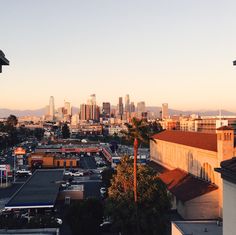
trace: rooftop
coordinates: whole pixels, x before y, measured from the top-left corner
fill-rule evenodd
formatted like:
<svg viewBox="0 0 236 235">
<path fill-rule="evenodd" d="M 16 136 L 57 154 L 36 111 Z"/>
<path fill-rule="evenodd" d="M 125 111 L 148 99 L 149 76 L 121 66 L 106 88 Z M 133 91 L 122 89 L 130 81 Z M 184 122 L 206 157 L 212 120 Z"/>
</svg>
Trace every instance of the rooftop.
<svg viewBox="0 0 236 235">
<path fill-rule="evenodd" d="M 62 181 L 63 177 L 63 170 L 59 169 L 51 169 L 49 170 L 36 170 L 32 176 L 24 183 L 20 189 L 16 192 L 5 206 L 5 208 L 39 208 L 54 207 L 59 190 L 60 184 L 57 182 Z"/>
<path fill-rule="evenodd" d="M 222 126 L 218 128 L 216 129 L 218 130 L 233 130 L 231 127 L 227 126 Z"/>
<path fill-rule="evenodd" d="M 9 62 L 6 58 L 4 53 L 2 53 L 4 52 L 0 50 L 0 74 L 2 70 L 2 65 L 9 65 Z"/>
<path fill-rule="evenodd" d="M 176 169 L 168 171 L 164 173 L 159 176 L 162 181 L 166 184 L 169 191 L 176 196 L 179 200 L 183 201 L 187 201 L 205 194 L 217 189 L 218 187 L 215 185 L 209 182 L 200 179 L 195 177 L 192 175 L 178 168 L 176 168 Z"/>
<path fill-rule="evenodd" d="M 236 184 L 236 157 L 234 157 L 232 158 L 221 162 L 221 168 L 217 168 L 214 170 L 218 172 L 221 173 L 221 177 L 224 179 Z"/>
<path fill-rule="evenodd" d="M 154 135 L 153 138 L 156 139 L 165 141 L 179 144 L 188 146 L 207 150 L 217 152 L 217 135 L 214 133 L 209 133 L 191 132 L 168 130 L 164 131 Z"/>
<path fill-rule="evenodd" d="M 181 234 L 185 235 L 189 234 L 189 235 L 193 234 L 191 235 L 222 235 L 223 233 L 223 231 L 222 226 L 219 226 L 217 221 L 173 221 L 172 223 L 181 233 Z"/>
</svg>

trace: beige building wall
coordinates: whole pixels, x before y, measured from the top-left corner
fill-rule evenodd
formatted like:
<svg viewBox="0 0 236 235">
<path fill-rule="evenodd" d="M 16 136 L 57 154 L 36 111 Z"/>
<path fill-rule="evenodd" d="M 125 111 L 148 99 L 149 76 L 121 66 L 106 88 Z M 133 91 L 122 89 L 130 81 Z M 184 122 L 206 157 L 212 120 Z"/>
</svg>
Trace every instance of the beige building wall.
<svg viewBox="0 0 236 235">
<path fill-rule="evenodd" d="M 185 219 L 189 220 L 210 219 L 216 219 L 219 217 L 218 202 L 218 190 L 214 190 L 214 191 L 208 193 L 201 196 L 188 201 L 184 203 L 180 201 L 177 202 L 177 209 L 181 216 Z"/>
<path fill-rule="evenodd" d="M 222 180 L 220 176 L 214 169 L 220 167 L 220 162 L 228 159 L 232 158 L 236 152 L 236 150 L 234 147 L 234 135 L 233 130 L 216 130 L 217 138 L 217 152 L 207 150 L 193 147 L 170 142 L 165 141 L 157 139 L 156 143 L 150 140 L 150 159 L 158 163 L 171 170 L 172 169 L 179 168 L 196 176 L 209 181 L 215 184 L 219 187 L 218 192 L 218 203 L 219 216 L 222 217 L 223 200 L 222 195 Z"/>
<path fill-rule="evenodd" d="M 204 176 L 217 185 L 220 183 L 219 179 L 220 179 L 219 175 L 215 172 L 214 173 L 214 168 L 220 166 L 217 157 L 217 152 L 210 151 L 206 150 L 173 143 L 160 140 L 158 139 L 156 143 L 152 141 L 150 143 L 150 156 L 152 160 L 158 163 L 171 170 L 172 169 L 179 168 L 194 175 L 198 177 Z M 204 172 L 204 168 L 209 168 L 207 169 Z"/>
<path fill-rule="evenodd" d="M 236 228 L 235 230 L 236 222 L 236 184 L 234 184 L 226 180 L 223 180 L 223 194 L 224 196 L 223 201 L 223 205 L 224 209 L 223 212 L 223 235 L 235 235 L 236 233 Z"/>
</svg>

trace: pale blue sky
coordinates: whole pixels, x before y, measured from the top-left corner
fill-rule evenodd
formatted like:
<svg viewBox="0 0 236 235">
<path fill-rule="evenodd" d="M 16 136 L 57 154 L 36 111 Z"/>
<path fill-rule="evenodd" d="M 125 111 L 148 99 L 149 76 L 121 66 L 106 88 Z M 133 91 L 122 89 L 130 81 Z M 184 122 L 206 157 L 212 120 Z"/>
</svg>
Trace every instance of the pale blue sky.
<svg viewBox="0 0 236 235">
<path fill-rule="evenodd" d="M 3 72 L 0 76 L 0 108 L 6 108 L 33 109 L 45 106 L 48 102 L 51 95 L 55 96 L 56 106 L 62 106 L 64 98 L 76 106 L 86 101 L 90 94 L 96 93 L 98 103 L 109 101 L 117 105 L 119 95 L 124 97 L 128 93 L 134 102 L 145 100 L 147 105 L 160 105 L 164 102 L 168 102 L 170 107 L 178 109 L 217 109 L 221 108 L 236 111 L 236 99 L 234 93 L 236 86 L 236 67 L 232 67 L 232 60 L 236 59 L 236 0 L 230 0 L 118 0 L 18 0 L 0 0 L 1 14 L 0 47 L 5 53 L 11 64 L 9 67 L 3 67 Z"/>
</svg>

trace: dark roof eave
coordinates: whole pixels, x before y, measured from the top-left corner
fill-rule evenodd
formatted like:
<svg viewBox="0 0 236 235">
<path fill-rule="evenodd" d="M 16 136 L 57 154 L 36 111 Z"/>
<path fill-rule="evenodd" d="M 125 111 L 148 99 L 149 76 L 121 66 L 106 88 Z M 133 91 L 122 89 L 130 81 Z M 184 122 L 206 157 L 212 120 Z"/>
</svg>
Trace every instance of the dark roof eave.
<svg viewBox="0 0 236 235">
<path fill-rule="evenodd" d="M 236 184 L 236 174 L 232 173 L 232 171 L 222 168 L 215 168 L 215 171 L 221 174 L 222 179 L 226 180 L 232 183 Z"/>
<path fill-rule="evenodd" d="M 9 63 L 9 60 L 2 56 L 0 56 L 0 65 L 9 65 L 10 61 Z"/>
</svg>

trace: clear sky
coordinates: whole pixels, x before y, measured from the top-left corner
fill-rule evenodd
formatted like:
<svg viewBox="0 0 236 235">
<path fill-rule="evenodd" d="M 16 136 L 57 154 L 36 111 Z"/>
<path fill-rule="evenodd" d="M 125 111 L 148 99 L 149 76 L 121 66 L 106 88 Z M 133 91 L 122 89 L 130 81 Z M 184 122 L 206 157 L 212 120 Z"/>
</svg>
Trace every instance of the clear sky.
<svg viewBox="0 0 236 235">
<path fill-rule="evenodd" d="M 90 94 L 96 93 L 98 103 L 109 101 L 117 105 L 119 96 L 124 96 L 128 93 L 134 102 L 145 100 L 147 105 L 154 105 L 158 106 L 165 102 L 169 102 L 169 107 L 183 110 L 192 109 L 217 109 L 221 108 L 236 111 L 236 68 L 231 65 L 236 56 L 236 0 L 99 0 L 0 0 L 1 11 L 0 16 L 1 27 L 0 32 L 0 47 L 10 61 L 10 67 L 3 66 L 3 72 L 0 76 L 0 108 L 35 109 L 43 107 L 49 103 L 49 96 L 54 95 L 56 107 L 62 106 L 64 98 L 71 102 L 73 106 L 79 106 L 80 103 L 85 102 Z"/>
</svg>

